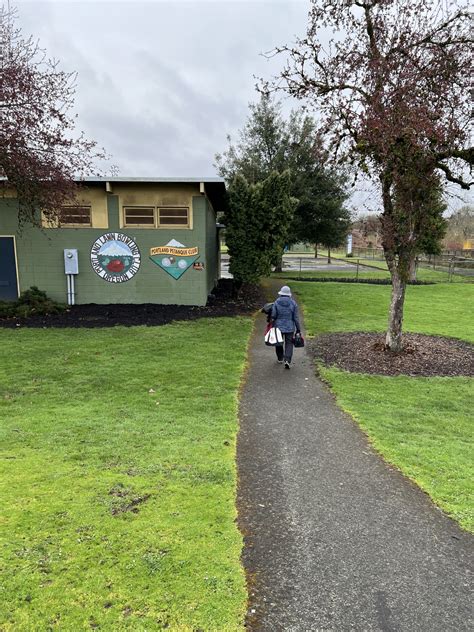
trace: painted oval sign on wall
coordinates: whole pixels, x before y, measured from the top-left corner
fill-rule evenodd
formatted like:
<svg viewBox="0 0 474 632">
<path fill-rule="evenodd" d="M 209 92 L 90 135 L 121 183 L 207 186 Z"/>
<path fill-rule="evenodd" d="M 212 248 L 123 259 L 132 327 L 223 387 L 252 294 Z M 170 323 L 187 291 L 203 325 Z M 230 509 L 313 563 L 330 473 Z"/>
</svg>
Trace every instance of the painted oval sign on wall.
<svg viewBox="0 0 474 632">
<path fill-rule="evenodd" d="M 125 234 L 119 233 L 107 233 L 100 236 L 92 245 L 90 258 L 93 270 L 103 279 L 108 282 L 115 283 L 119 283 L 128 281 L 136 274 L 140 267 L 141 259 L 139 248 L 133 240 Z"/>
</svg>

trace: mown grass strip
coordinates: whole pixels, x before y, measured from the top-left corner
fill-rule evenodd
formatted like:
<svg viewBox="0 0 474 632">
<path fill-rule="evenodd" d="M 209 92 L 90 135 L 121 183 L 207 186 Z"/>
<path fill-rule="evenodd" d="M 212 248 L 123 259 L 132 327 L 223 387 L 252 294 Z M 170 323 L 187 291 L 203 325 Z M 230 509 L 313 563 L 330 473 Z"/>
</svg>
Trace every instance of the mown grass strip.
<svg viewBox="0 0 474 632">
<path fill-rule="evenodd" d="M 449 272 L 449 265 L 437 269 L 431 266 L 426 262 L 420 262 L 417 268 L 417 272 L 416 279 L 423 281 L 431 281 L 441 283 L 445 283 L 449 281 L 459 283 L 473 283 L 474 279 L 472 276 L 459 274 L 455 273 L 451 276 Z M 333 258 L 356 266 L 358 260 L 361 266 L 365 265 L 388 272 L 388 268 L 385 260 L 375 259 L 368 257 L 364 258 L 355 256 L 353 257 L 348 257 L 344 255 L 334 254 Z"/>
<path fill-rule="evenodd" d="M 309 335 L 335 331 L 385 331 L 387 325 L 391 286 L 344 284 L 340 283 L 308 283 L 293 281 L 291 287 L 298 295 L 305 310 L 307 331 Z M 411 286 L 407 288 L 404 316 L 404 331 L 449 336 L 474 342 L 474 323 L 471 312 L 474 301 L 474 285 L 437 284 L 426 286 Z"/>
<path fill-rule="evenodd" d="M 303 270 L 300 272 L 297 270 L 290 271 L 286 270 L 281 273 L 273 273 L 274 278 L 292 278 L 292 279 L 300 277 L 304 280 L 306 278 L 356 278 L 356 267 L 352 268 L 339 270 L 320 270 L 316 269 L 312 270 Z M 389 275 L 388 271 L 380 270 L 369 270 L 360 268 L 358 277 L 361 279 L 389 279 Z"/>
<path fill-rule="evenodd" d="M 60 629 L 68 630 L 106 629 L 241 630 L 246 604 L 245 581 L 240 563 L 241 537 L 235 525 L 235 444 L 237 425 L 237 399 L 251 327 L 250 318 L 200 320 L 154 328 L 139 327 L 92 330 L 38 330 L 0 331 L 0 414 L 2 418 L 0 471 L 2 506 L 2 598 L 0 604 L 0 627 L 6 631 Z"/>
<path fill-rule="evenodd" d="M 338 369 L 321 367 L 322 376 L 329 382 L 337 397 L 339 405 L 355 419 L 370 438 L 374 446 L 386 460 L 399 468 L 433 498 L 438 505 L 465 529 L 474 531 L 474 507 L 472 493 L 474 486 L 474 470 L 472 458 L 474 445 L 472 433 L 471 404 L 474 393 L 472 380 L 468 378 L 413 378 L 404 376 L 388 377 L 347 373 Z"/>
<path fill-rule="evenodd" d="M 343 270 L 324 270 L 320 269 L 308 270 L 303 269 L 301 272 L 297 269 L 292 271 L 286 270 L 281 273 L 274 273 L 273 276 L 280 278 L 314 277 L 319 278 L 338 278 L 381 279 L 391 279 L 385 262 L 369 260 L 360 260 L 359 270 L 357 271 L 356 259 L 351 258 L 345 259 L 339 256 L 338 260 L 350 265 L 350 267 Z M 434 270 L 429 268 L 419 267 L 417 273 L 417 280 L 438 283 L 447 283 L 449 279 L 449 272 Z M 473 283 L 473 277 L 458 275 L 452 275 L 452 282 L 459 283 Z M 370 268 L 364 266 L 366 263 Z"/>
<path fill-rule="evenodd" d="M 474 479 L 472 460 L 474 441 L 472 425 L 472 403 L 474 395 L 473 378 L 417 378 L 405 376 L 390 377 L 350 373 L 334 368 L 320 367 L 321 372 L 335 393 L 340 406 L 352 415 L 384 458 L 397 467 L 430 495 L 433 501 L 468 530 L 474 531 L 473 499 Z M 390 287 L 331 283 L 319 284 L 315 283 L 293 282 L 291 286 L 304 306 L 306 328 L 310 335 L 340 331 L 385 331 L 390 294 Z M 407 288 L 404 331 L 449 336 L 474 342 L 474 322 L 471 314 L 474 295 L 474 287 L 470 285 L 439 284 Z"/>
</svg>

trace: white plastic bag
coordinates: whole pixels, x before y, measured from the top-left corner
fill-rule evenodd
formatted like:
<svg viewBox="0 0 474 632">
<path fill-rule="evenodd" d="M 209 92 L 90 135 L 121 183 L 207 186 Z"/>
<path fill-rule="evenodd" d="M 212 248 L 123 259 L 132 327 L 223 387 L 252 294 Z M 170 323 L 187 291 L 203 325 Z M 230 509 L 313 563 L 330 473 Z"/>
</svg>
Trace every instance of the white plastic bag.
<svg viewBox="0 0 474 632">
<path fill-rule="evenodd" d="M 283 344 L 283 337 L 280 329 L 276 327 L 272 327 L 265 335 L 265 344 L 269 346 L 275 346 Z"/>
</svg>

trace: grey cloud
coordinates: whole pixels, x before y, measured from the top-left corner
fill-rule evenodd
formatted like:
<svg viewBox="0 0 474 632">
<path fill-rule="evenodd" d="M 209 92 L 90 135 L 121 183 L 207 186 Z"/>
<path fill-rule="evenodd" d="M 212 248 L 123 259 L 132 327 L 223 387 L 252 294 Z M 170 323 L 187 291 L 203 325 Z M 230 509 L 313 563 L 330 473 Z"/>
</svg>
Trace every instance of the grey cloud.
<svg viewBox="0 0 474 632">
<path fill-rule="evenodd" d="M 253 75 L 266 75 L 277 68 L 276 62 L 267 62 L 259 54 L 277 44 L 292 40 L 294 33 L 303 34 L 306 21 L 307 2 L 223 2 L 87 3 L 55 3 L 23 2 L 19 0 L 21 22 L 26 33 L 34 33 L 52 56 L 60 59 L 62 68 L 79 71 L 76 108 L 79 114 L 78 126 L 108 150 L 124 175 L 214 175 L 214 154 L 224 149 L 228 132 L 234 136 L 245 121 L 248 102 L 256 99 Z"/>
</svg>

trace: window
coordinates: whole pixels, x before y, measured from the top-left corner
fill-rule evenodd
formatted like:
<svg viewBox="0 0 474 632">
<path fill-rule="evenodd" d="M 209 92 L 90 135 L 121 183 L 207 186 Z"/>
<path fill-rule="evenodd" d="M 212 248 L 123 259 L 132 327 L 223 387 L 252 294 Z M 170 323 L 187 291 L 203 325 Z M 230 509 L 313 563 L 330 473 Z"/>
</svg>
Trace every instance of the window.
<svg viewBox="0 0 474 632">
<path fill-rule="evenodd" d="M 61 210 L 59 220 L 59 226 L 92 226 L 91 217 L 91 206 L 64 206 Z"/>
<path fill-rule="evenodd" d="M 124 207 L 124 226 L 146 226 L 155 227 L 155 211 L 154 207 Z"/>
<path fill-rule="evenodd" d="M 189 228 L 189 208 L 185 207 L 178 208 L 176 207 L 160 207 L 158 210 L 158 227 L 166 227 L 171 226 L 176 227 Z"/>
<path fill-rule="evenodd" d="M 123 206 L 124 227 L 163 228 L 190 228 L 191 221 L 189 207 L 166 207 L 140 206 Z"/>
</svg>

